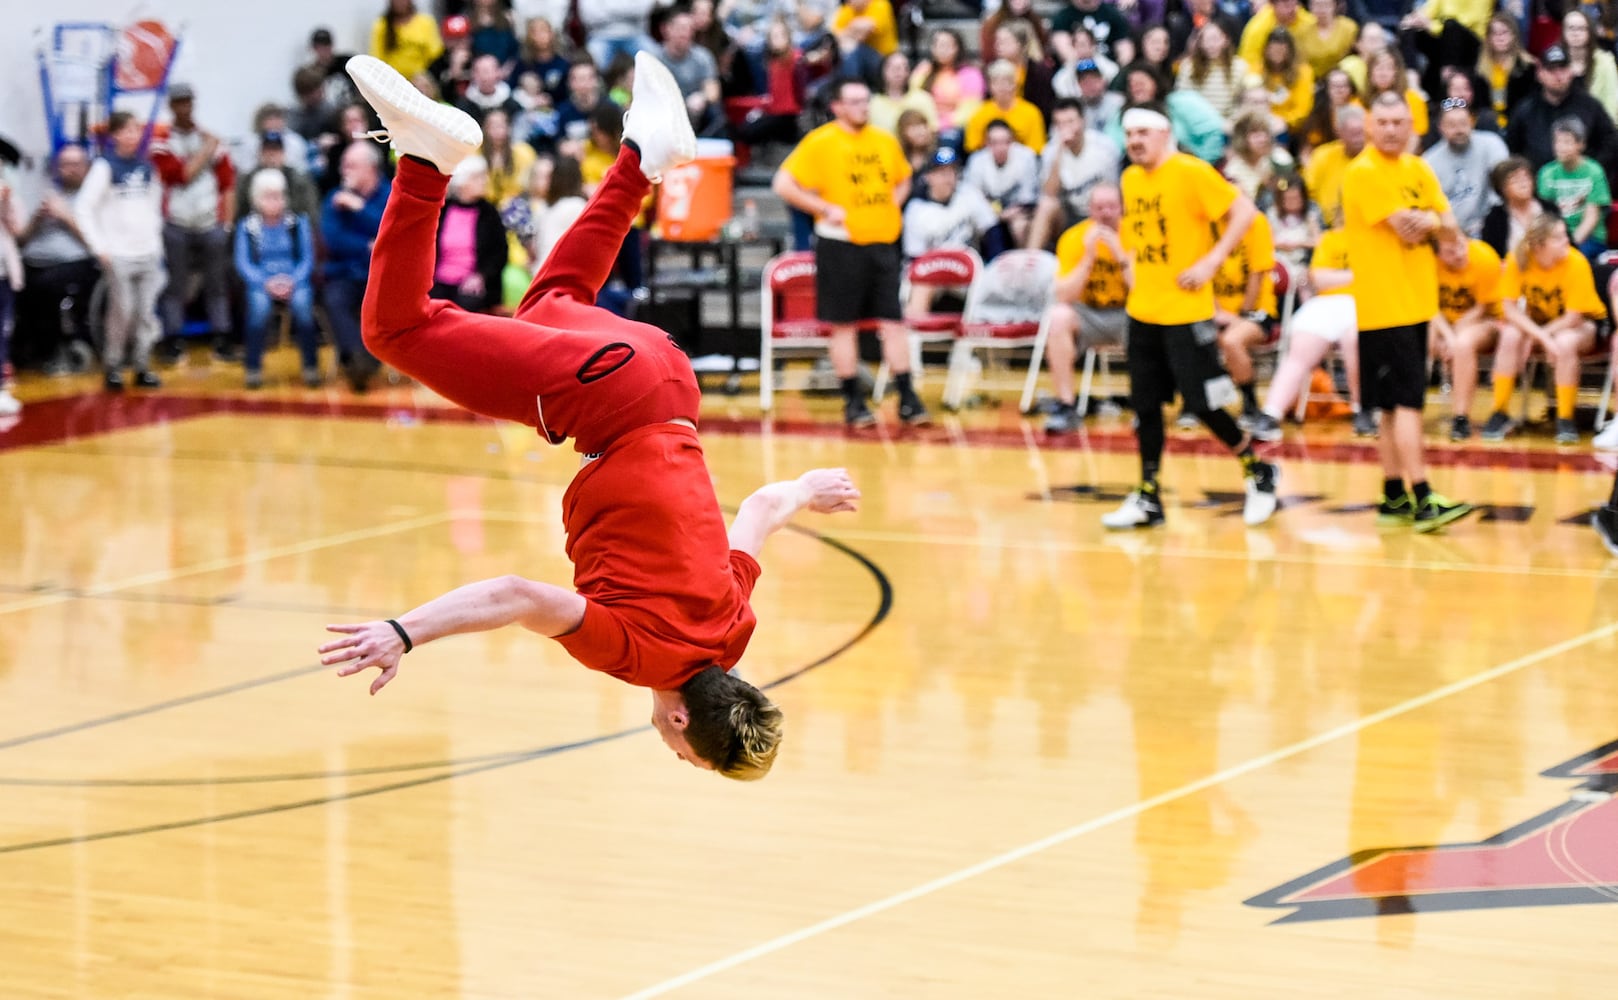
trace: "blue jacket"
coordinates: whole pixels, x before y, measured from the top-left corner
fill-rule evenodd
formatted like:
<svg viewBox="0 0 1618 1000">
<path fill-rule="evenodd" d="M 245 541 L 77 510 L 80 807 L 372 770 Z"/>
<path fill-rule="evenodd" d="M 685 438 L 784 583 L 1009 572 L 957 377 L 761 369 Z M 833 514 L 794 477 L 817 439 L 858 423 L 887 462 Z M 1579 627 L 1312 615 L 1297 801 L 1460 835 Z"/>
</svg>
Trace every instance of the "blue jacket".
<svg viewBox="0 0 1618 1000">
<path fill-rule="evenodd" d="M 321 228 L 327 250 L 326 277 L 364 281 L 368 276 L 372 245 L 378 234 L 382 217 L 391 188 L 389 181 L 383 179 L 359 212 L 337 209 L 333 203 L 336 192 L 328 197 L 322 212 Z"/>
<path fill-rule="evenodd" d="M 236 226 L 234 256 L 236 269 L 248 289 L 260 289 L 271 276 L 284 275 L 291 277 L 295 285 L 301 287 L 309 285 L 314 263 L 313 242 L 308 221 L 301 216 L 285 215 L 281 223 L 274 227 L 267 226 L 260 215 L 252 213 Z"/>
</svg>

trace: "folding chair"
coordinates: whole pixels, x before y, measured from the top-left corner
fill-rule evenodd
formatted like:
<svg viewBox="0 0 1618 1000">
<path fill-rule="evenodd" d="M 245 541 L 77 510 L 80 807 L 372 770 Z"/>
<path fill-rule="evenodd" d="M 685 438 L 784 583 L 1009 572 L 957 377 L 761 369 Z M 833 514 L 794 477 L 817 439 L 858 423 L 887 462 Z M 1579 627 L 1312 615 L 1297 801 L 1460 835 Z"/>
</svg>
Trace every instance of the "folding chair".
<svg viewBox="0 0 1618 1000">
<path fill-rule="evenodd" d="M 911 289 L 917 286 L 930 287 L 937 291 L 962 289 L 970 301 L 972 288 L 984 268 L 977 252 L 970 248 L 948 248 L 929 251 L 912 260 L 906 268 L 900 301 L 908 307 Z M 933 311 L 924 315 L 906 318 L 904 324 L 908 338 L 913 384 L 920 386 L 923 371 L 922 348 L 926 343 L 951 343 L 960 336 L 965 314 Z M 877 374 L 873 394 L 878 400 L 883 397 L 889 375 L 888 364 L 884 361 Z"/>
<path fill-rule="evenodd" d="M 800 250 L 776 256 L 766 264 L 761 278 L 760 408 L 767 413 L 772 408 L 776 377 L 774 363 L 778 351 L 802 352 L 829 349 L 829 325 L 816 318 L 816 269 L 814 253 Z"/>
<path fill-rule="evenodd" d="M 981 279 L 973 286 L 962 321 L 962 330 L 952 349 L 944 402 L 947 409 L 960 409 L 973 376 L 972 367 L 975 352 L 1033 348 L 1019 407 L 1025 413 L 1031 406 L 1048 332 L 1057 265 L 1055 255 L 1043 250 L 1012 250 L 998 256 L 983 269 Z"/>
</svg>

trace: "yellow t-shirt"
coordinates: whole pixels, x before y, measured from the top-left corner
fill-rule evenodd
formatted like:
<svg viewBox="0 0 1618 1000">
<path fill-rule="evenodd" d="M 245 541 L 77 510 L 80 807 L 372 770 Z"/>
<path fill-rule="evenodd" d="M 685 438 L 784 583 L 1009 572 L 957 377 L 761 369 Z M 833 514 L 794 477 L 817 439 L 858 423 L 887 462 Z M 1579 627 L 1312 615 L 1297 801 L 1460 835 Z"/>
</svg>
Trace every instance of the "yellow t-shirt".
<svg viewBox="0 0 1618 1000">
<path fill-rule="evenodd" d="M 445 50 L 434 18 L 424 13 L 418 13 L 397 30 L 395 49 L 384 51 L 386 36 L 386 18 L 378 18 L 373 25 L 370 54 L 386 62 L 408 80 L 425 71 Z"/>
<path fill-rule="evenodd" d="M 1153 172 L 1131 164 L 1121 176 L 1124 212 L 1121 234 L 1123 246 L 1134 257 L 1134 281 L 1127 298 L 1128 315 L 1142 322 L 1161 325 L 1183 325 L 1211 319 L 1215 313 L 1212 283 L 1189 291 L 1180 288 L 1176 279 L 1214 246 L 1213 223 L 1226 215 L 1240 193 L 1210 165 L 1185 153 L 1172 153 Z"/>
<path fill-rule="evenodd" d="M 894 187 L 909 177 L 912 171 L 896 137 L 868 125 L 854 134 L 834 120 L 811 131 L 790 154 L 781 167 L 801 186 L 816 193 L 825 200 L 844 209 L 846 236 L 821 226 L 816 229 L 826 235 L 860 245 L 893 243 L 899 238 L 902 226 L 901 206 L 894 199 Z"/>
<path fill-rule="evenodd" d="M 498 205 L 520 194 L 525 194 L 528 175 L 537 157 L 535 150 L 525 141 L 512 141 L 509 162 L 506 169 L 498 171 L 490 168 L 488 199 Z"/>
<path fill-rule="evenodd" d="M 841 34 L 854 19 L 864 16 L 873 22 L 873 28 L 865 43 L 879 54 L 885 57 L 898 49 L 898 40 L 895 13 L 889 0 L 871 0 L 864 13 L 857 12 L 848 4 L 842 4 L 835 13 L 831 29 L 833 34 Z"/>
<path fill-rule="evenodd" d="M 1114 310 L 1124 308 L 1128 293 L 1123 262 L 1115 259 L 1105 243 L 1098 241 L 1096 245 L 1096 255 L 1079 301 L 1090 308 L 1101 310 Z M 1074 271 L 1084 255 L 1084 244 L 1088 231 L 1097 224 L 1092 220 L 1086 220 L 1067 230 L 1058 241 L 1056 250 L 1059 276 L 1066 276 Z"/>
<path fill-rule="evenodd" d="M 1343 230 L 1339 228 L 1330 230 L 1322 234 L 1311 259 L 1311 268 L 1334 270 L 1350 270 L 1347 239 Z M 1335 288 L 1318 291 L 1317 296 L 1338 295 L 1351 295 L 1354 287 L 1350 284 Z"/>
<path fill-rule="evenodd" d="M 1266 77 L 1262 85 L 1270 94 L 1272 112 L 1288 124 L 1289 128 L 1296 130 L 1309 115 L 1313 108 L 1315 75 L 1312 69 L 1306 64 L 1297 65 L 1296 77 L 1289 88 L 1281 77 Z"/>
<path fill-rule="evenodd" d="M 1272 5 L 1264 4 L 1255 11 L 1242 31 L 1237 53 L 1248 66 L 1257 69 L 1263 67 L 1263 52 L 1270 34 L 1278 24 Z M 1305 39 L 1317 24 L 1315 16 L 1302 4 L 1288 30 L 1292 35 L 1301 57 L 1305 47 Z"/>
<path fill-rule="evenodd" d="M 1278 316 L 1274 282 L 1275 255 L 1272 230 L 1267 217 L 1260 213 L 1253 220 L 1242 240 L 1227 257 L 1213 279 L 1215 301 L 1218 307 L 1229 313 L 1240 314 L 1244 308 L 1249 280 L 1255 272 L 1262 272 L 1264 276 L 1259 294 L 1252 308 L 1273 318 Z M 1215 234 L 1223 234 L 1223 224 L 1215 224 Z"/>
<path fill-rule="evenodd" d="M 965 126 L 964 135 L 965 148 L 970 153 L 984 146 L 986 129 L 995 120 L 1003 120 L 1011 129 L 1016 140 L 1029 147 L 1036 153 L 1042 152 L 1046 142 L 1046 130 L 1043 116 L 1035 105 L 1021 98 L 1017 98 L 1009 110 L 1004 110 L 991 101 L 986 101 L 977 107 Z"/>
<path fill-rule="evenodd" d="M 1520 269 L 1515 254 L 1509 255 L 1499 289 L 1500 300 L 1524 300 L 1525 311 L 1535 323 L 1545 324 L 1571 311 L 1583 314 L 1587 318 L 1597 320 L 1607 317 L 1607 310 L 1596 290 L 1591 268 L 1586 258 L 1576 250 L 1570 250 L 1561 262 L 1548 269 L 1540 267 L 1531 257 L 1527 269 Z"/>
<path fill-rule="evenodd" d="M 1335 140 L 1318 146 L 1302 169 L 1302 176 L 1309 192 L 1320 211 L 1325 225 L 1334 228 L 1341 226 L 1342 182 L 1350 158 L 1341 140 Z"/>
<path fill-rule="evenodd" d="M 1460 271 L 1450 270 L 1440 258 L 1437 268 L 1440 313 L 1449 321 L 1453 322 L 1477 305 L 1485 305 L 1485 316 L 1499 316 L 1501 265 L 1500 257 L 1491 247 L 1479 240 L 1469 240 L 1467 261 Z"/>
<path fill-rule="evenodd" d="M 1343 184 L 1343 206 L 1350 264 L 1356 279 L 1354 287 L 1358 325 L 1363 332 L 1425 323 L 1438 313 L 1437 257 L 1430 242 L 1406 247 L 1388 221 L 1393 214 L 1408 208 L 1446 213 L 1450 206 L 1431 167 L 1421 158 L 1405 153 L 1393 159 L 1368 146 L 1346 169 Z"/>
<path fill-rule="evenodd" d="M 1296 36 L 1298 56 L 1308 62 L 1317 79 L 1323 77 L 1340 63 L 1343 58 L 1349 54 L 1359 33 L 1359 25 L 1350 18 L 1339 16 L 1334 21 L 1329 35 L 1323 37 L 1317 27 Z"/>
</svg>

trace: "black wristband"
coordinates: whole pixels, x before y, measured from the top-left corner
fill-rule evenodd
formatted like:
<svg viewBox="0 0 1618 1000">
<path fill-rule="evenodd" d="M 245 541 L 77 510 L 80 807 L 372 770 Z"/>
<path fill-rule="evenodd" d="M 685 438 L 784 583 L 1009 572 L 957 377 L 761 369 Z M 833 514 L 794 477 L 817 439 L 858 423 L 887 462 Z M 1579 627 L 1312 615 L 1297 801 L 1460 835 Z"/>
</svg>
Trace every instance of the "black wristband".
<svg viewBox="0 0 1618 1000">
<path fill-rule="evenodd" d="M 413 643 L 406 631 L 396 620 L 389 619 L 385 622 L 392 627 L 404 644 L 406 654 L 413 650 Z"/>
</svg>

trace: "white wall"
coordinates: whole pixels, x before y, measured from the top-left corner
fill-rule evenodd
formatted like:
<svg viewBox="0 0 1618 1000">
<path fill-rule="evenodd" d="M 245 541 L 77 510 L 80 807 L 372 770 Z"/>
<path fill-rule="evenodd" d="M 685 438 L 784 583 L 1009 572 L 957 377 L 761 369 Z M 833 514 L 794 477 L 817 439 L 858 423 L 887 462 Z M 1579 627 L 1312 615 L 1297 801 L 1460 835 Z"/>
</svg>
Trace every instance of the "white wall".
<svg viewBox="0 0 1618 1000">
<path fill-rule="evenodd" d="M 102 21 L 119 25 L 151 17 L 185 33 L 171 80 L 189 82 L 197 89 L 197 118 L 202 125 L 229 140 L 240 140 L 250 132 L 252 111 L 265 101 L 292 103 L 291 74 L 305 57 L 309 32 L 320 25 L 333 31 L 339 51 L 363 51 L 368 47 L 370 24 L 383 8 L 383 0 L 159 0 L 136 7 L 125 0 L 0 0 L 6 31 L 0 31 L 0 131 L 31 156 L 43 158 L 49 146 L 35 50 L 34 29 L 70 21 Z"/>
</svg>

